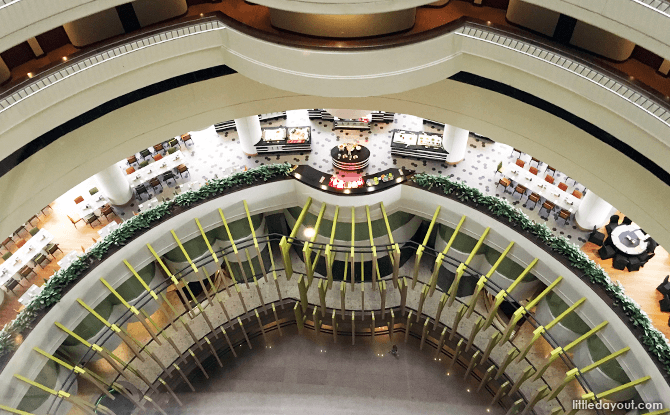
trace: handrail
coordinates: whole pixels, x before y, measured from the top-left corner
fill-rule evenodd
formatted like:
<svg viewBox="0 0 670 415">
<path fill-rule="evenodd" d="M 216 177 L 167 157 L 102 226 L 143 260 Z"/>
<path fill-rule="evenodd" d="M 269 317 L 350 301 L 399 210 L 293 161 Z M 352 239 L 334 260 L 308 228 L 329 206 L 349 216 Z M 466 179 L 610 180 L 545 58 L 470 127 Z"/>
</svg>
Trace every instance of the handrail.
<svg viewBox="0 0 670 415">
<path fill-rule="evenodd" d="M 567 50 L 565 46 L 519 29 L 499 26 L 468 17 L 463 17 L 432 29 L 407 35 L 396 35 L 373 38 L 346 40 L 323 39 L 291 34 L 279 35 L 251 27 L 232 18 L 219 11 L 199 16 L 191 16 L 126 35 L 96 45 L 73 55 L 65 62 L 54 63 L 32 77 L 23 79 L 19 84 L 12 85 L 0 93 L 0 113 L 56 81 L 50 78 L 64 71 L 69 76 L 90 66 L 86 61 L 99 55 L 108 54 L 102 60 L 110 59 L 126 52 L 119 53 L 119 49 L 141 40 L 150 42 L 157 37 L 173 31 L 190 27 L 211 24 L 210 30 L 220 30 L 229 28 L 265 41 L 291 47 L 325 51 L 358 52 L 396 47 L 422 42 L 441 36 L 451 34 L 463 34 L 464 27 L 474 27 L 508 37 L 517 41 L 524 41 L 536 47 L 540 46 L 550 52 L 579 63 L 589 69 L 606 75 L 627 88 L 654 101 L 657 106 L 666 110 L 669 117 L 661 119 L 662 115 L 655 115 L 656 109 L 649 111 L 650 106 L 643 109 L 668 124 L 670 117 L 670 104 L 663 94 L 636 80 L 631 80 L 628 75 L 597 60 L 585 53 L 574 50 Z M 166 38 L 161 41 L 171 40 Z"/>
<path fill-rule="evenodd" d="M 141 306 L 152 300 L 149 293 L 143 293 L 139 298 L 138 304 Z M 278 234 L 270 234 L 265 237 L 264 236 L 263 241 L 271 242 L 273 240 L 270 236 L 275 235 L 274 241 L 276 241 Z M 559 345 L 558 344 L 548 333 L 547 342 L 553 346 Z M 199 264 L 203 261 L 207 261 L 209 262 L 213 261 L 212 256 L 207 255 L 197 263 Z M 251 246 L 253 243 L 249 237 L 238 240 L 243 243 L 245 241 L 249 244 L 246 246 Z M 163 288 L 160 283 L 156 290 L 163 290 L 167 288 L 168 282 L 163 282 L 164 287 Z M 493 288 L 497 291 L 500 291 L 500 286 L 490 282 L 489 286 Z M 230 247 L 223 249 L 219 250 L 220 253 L 227 253 L 231 252 Z M 426 252 L 430 255 L 436 255 L 436 250 L 427 250 Z M 126 311 L 123 315 L 118 318 L 122 318 L 127 314 L 125 322 L 130 316 Z M 530 324 L 535 325 L 539 323 L 534 320 L 529 320 Z M 565 361 L 566 358 L 569 359 L 569 357 L 561 355 L 560 357 Z M 297 240 L 296 243 L 305 243 L 305 241 L 301 241 Z M 419 246 L 415 241 L 412 246 Z M 514 300 L 513 296 L 510 295 L 509 298 Z M 489 216 L 493 216 L 491 214 L 485 211 Z M 528 315 L 532 316 L 532 314 L 527 312 L 527 316 Z M 460 263 L 457 259 L 453 261 Z M 180 276 L 182 279 L 185 275 Z M 587 391 L 590 388 L 586 387 Z M 346 250 L 342 251 L 346 253 Z M 190 264 L 189 266 L 186 268 L 190 268 Z M 565 363 L 569 362 L 571 361 L 569 360 Z M 217 195 L 213 198 L 218 197 Z M 228 192 L 224 194 L 229 194 Z M 108 333 L 111 335 L 111 332 Z M 206 262 L 202 262 L 203 264 Z M 244 245 L 244 243 L 241 244 Z"/>
<path fill-rule="evenodd" d="M 103 327 L 95 342 L 97 344 L 103 344 L 115 334 L 109 327 Z M 279 242 L 284 235 L 276 233 L 272 233 L 257 237 L 260 243 Z M 120 327 L 127 323 L 133 315 L 129 310 L 125 310 L 113 323 Z M 89 363 L 90 359 L 95 356 L 90 347 L 75 365 L 83 367 Z M 591 392 L 598 397 L 587 381 L 578 370 L 576 377 L 582 388 L 587 392 Z M 138 308 L 141 308 L 152 300 L 150 293 L 145 291 L 138 298 Z M 548 331 L 543 331 L 542 336 L 553 348 L 561 346 Z M 73 384 L 76 374 L 72 369 L 62 387 L 67 391 Z M 198 260 L 193 263 L 199 268 L 215 261 L 211 256 L 206 256 Z M 531 318 L 528 321 L 534 329 L 541 325 L 530 311 L 521 306 L 526 312 L 526 316 Z M 560 356 L 566 366 L 570 369 L 577 367 L 568 355 L 563 352 Z M 172 283 L 167 279 L 155 289 L 159 294 L 166 290 Z M 248 243 L 240 245 L 239 239 L 236 243 L 238 249 L 254 245 L 251 236 L 243 239 Z M 221 256 L 234 253 L 232 246 L 220 250 L 215 253 Z M 296 239 L 290 242 L 300 248 L 310 241 Z M 487 281 L 486 286 L 500 292 L 501 287 L 491 281 Z M 466 270 L 469 276 L 476 277 L 478 273 L 465 264 Z M 52 402 L 51 409 L 57 411 L 63 399 Z M 437 257 L 438 252 L 434 249 L 427 247 L 425 253 Z M 158 334 L 174 323 L 169 318 L 167 323 Z M 264 273 L 258 272 L 251 277 L 261 279 Z M 453 263 L 460 264 L 460 260 L 447 255 L 446 258 L 453 259 Z M 380 278 L 380 280 L 391 281 L 392 277 L 388 275 Z M 410 244 L 420 246 L 420 244 L 411 240 L 401 245 Z M 284 268 L 273 268 L 265 272 L 282 271 Z M 181 275 L 177 272 L 179 282 L 188 275 L 186 274 Z M 141 348 L 146 348 L 154 339 L 149 339 Z M 535 368 L 526 355 L 523 359 L 531 366 Z M 188 314 L 189 310 L 185 307 L 180 316 Z M 315 274 L 315 278 L 326 280 L 326 277 Z M 467 305 L 464 301 L 456 297 L 456 302 Z M 517 302 L 510 293 L 507 298 L 515 302 Z M 127 362 L 131 363 L 136 358 L 132 355 Z M 437 290 L 443 293 L 447 293 L 438 285 Z M 479 311 L 475 310 L 474 314 L 484 317 Z M 502 330 L 492 325 L 492 327 L 502 334 Z M 517 345 L 511 343 L 516 350 L 520 351 Z M 356 246 L 356 249 L 373 247 Z M 347 248 L 338 252 L 347 253 Z M 190 264 L 183 269 L 192 269 Z M 219 289 L 216 294 L 221 294 L 223 289 Z M 540 378 L 544 383 L 548 385 L 544 378 Z M 52 406 L 57 402 L 55 410 Z M 117 374 L 115 380 L 121 376 Z M 560 406 L 564 406 L 559 400 Z"/>
</svg>

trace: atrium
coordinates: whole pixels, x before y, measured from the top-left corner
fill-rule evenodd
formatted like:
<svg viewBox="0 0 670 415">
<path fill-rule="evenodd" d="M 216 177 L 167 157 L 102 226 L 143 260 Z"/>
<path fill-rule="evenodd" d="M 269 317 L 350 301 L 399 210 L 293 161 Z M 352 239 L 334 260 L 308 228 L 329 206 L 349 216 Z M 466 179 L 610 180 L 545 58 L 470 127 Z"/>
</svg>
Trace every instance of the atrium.
<svg viewBox="0 0 670 415">
<path fill-rule="evenodd" d="M 594 1 L 587 4 L 540 0 L 331 0 L 191 0 L 81 1 L 0 0 L 0 308 L 0 414 L 63 415 L 67 414 L 356 413 L 574 414 L 579 413 L 670 414 L 670 256 L 665 248 L 670 245 L 670 3 L 665 0 Z"/>
</svg>

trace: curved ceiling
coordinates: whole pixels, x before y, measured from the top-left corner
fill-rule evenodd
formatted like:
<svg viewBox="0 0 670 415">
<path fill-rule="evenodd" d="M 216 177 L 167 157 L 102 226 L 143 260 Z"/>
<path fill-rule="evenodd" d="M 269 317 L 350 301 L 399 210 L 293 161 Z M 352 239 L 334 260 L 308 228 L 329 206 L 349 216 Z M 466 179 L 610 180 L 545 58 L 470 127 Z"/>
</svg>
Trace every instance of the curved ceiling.
<svg viewBox="0 0 670 415">
<path fill-rule="evenodd" d="M 123 0 L 75 0 L 53 1 L 29 0 L 17 0 L 0 7 L 0 51 L 4 51 L 26 40 L 69 22 L 128 2 Z"/>
<path fill-rule="evenodd" d="M 670 60 L 670 3 L 665 1 L 617 0 L 593 0 L 589 1 L 571 0 L 522 0 L 528 3 L 534 4 L 575 18 L 629 40 L 665 58 Z"/>
<path fill-rule="evenodd" d="M 670 246 L 670 211 L 664 208 L 670 201 L 670 188 L 644 168 L 620 152 L 571 124 L 546 112 L 501 94 L 452 80 L 444 80 L 428 86 L 401 93 L 368 98 L 332 98 L 304 95 L 283 91 L 251 80 L 240 74 L 233 74 L 183 86 L 133 103 L 101 117 L 64 136 L 11 171 L 0 179 L 0 192 L 5 200 L 0 221 L 0 232 L 10 233 L 14 225 L 25 220 L 25 212 L 35 211 L 106 166 L 158 141 L 187 131 L 205 128 L 217 122 L 249 115 L 290 109 L 334 107 L 371 108 L 411 114 L 444 122 L 480 133 L 523 150 L 569 174 L 627 214 L 654 236 L 662 244 Z M 83 157 L 72 158 L 73 148 Z"/>
<path fill-rule="evenodd" d="M 299 108 L 369 108 L 406 113 L 443 122 L 477 132 L 526 151 L 572 176 L 635 220 L 663 244 L 670 247 L 670 212 L 664 208 L 670 200 L 670 187 L 640 163 L 569 122 L 511 97 L 446 79 L 462 70 L 508 85 L 539 98 L 580 117 L 613 136 L 659 166 L 663 172 L 670 172 L 669 126 L 626 97 L 617 95 L 593 80 L 540 58 L 540 54 L 451 33 L 400 47 L 359 51 L 307 50 L 266 42 L 227 27 L 147 43 L 128 52 L 91 66 L 0 112 L 3 156 L 72 119 L 79 127 L 25 160 L 0 179 L 3 203 L 0 207 L 0 232 L 10 232 L 28 217 L 24 212 L 35 212 L 78 183 L 124 157 L 165 138 L 241 116 Z M 197 70 L 226 64 L 244 75 L 231 75 L 176 88 L 138 101 L 111 112 L 104 111 L 123 94 L 135 94 L 138 89 Z M 88 111 L 86 118 L 75 118 Z"/>
</svg>

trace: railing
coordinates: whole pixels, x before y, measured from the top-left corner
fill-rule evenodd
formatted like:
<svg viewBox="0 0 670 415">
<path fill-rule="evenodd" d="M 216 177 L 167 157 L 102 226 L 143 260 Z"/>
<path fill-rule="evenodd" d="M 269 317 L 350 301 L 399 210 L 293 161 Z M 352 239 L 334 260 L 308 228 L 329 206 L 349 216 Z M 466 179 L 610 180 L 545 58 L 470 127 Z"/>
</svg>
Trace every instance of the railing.
<svg viewBox="0 0 670 415">
<path fill-rule="evenodd" d="M 244 249 L 253 246 L 253 236 L 236 241 L 237 248 Z M 275 243 L 284 235 L 274 234 L 270 234 L 261 238 L 260 243 Z M 174 274 L 181 279 L 191 274 L 191 266 L 190 264 Z M 338 252 L 348 253 L 352 249 L 351 245 L 345 244 L 339 245 L 330 245 Z M 223 257 L 234 252 L 234 248 L 229 247 L 225 249 L 221 249 L 216 252 L 217 257 Z M 147 291 L 140 297 L 139 306 L 141 307 L 152 300 Z M 557 341 L 550 335 L 545 335 L 546 333 L 541 334 L 552 347 L 556 348 L 558 345 Z M 196 263 L 198 266 L 205 265 L 215 260 L 211 256 L 207 255 Z M 121 324 L 126 324 L 131 316 L 127 311 L 115 321 Z M 501 287 L 487 280 L 483 283 L 495 292 L 501 292 Z M 528 310 L 522 307 L 526 315 L 530 317 L 529 322 L 534 327 L 538 327 L 539 324 Z M 355 247 L 357 253 L 364 253 L 373 251 L 371 246 Z M 107 329 L 98 339 L 105 342 L 113 334 Z M 171 283 L 169 281 L 165 281 L 156 288 L 160 292 L 164 292 Z M 559 356 L 568 367 L 574 367 L 572 361 L 566 356 L 559 354 Z M 420 245 L 411 241 L 405 243 L 404 247 L 408 249 L 415 249 Z M 296 248 L 303 246 L 307 242 L 294 237 L 293 240 Z M 421 246 L 425 249 L 424 253 L 436 257 L 436 251 L 428 247 Z M 374 246 L 380 250 L 389 250 L 392 244 L 380 244 Z M 465 267 L 468 276 L 472 277 L 478 275 L 475 270 Z M 453 266 L 460 263 L 460 260 L 449 257 L 448 262 Z M 585 380 L 581 386 L 588 391 L 592 390 Z M 310 246 L 323 246 L 324 244 L 309 241 Z M 82 361 L 87 361 L 91 359 L 91 355 L 82 357 Z M 480 210 L 490 216 L 495 217 L 491 213 L 486 210 Z M 512 295 L 507 295 L 508 300 L 516 301 Z M 275 267 L 268 272 L 281 269 Z M 458 303 L 464 304 L 462 301 L 455 298 Z M 217 195 L 210 195 L 210 198 L 215 198 Z M 257 276 L 264 274 L 254 273 Z M 441 287 L 440 292 L 445 292 Z M 89 349 L 88 354 L 92 353 Z M 547 248 L 547 252 L 551 251 Z"/>
<path fill-rule="evenodd" d="M 280 234 L 268 234 L 256 237 L 259 244 L 268 244 L 269 254 L 273 255 L 271 243 L 277 243 L 286 235 Z M 115 334 L 109 327 L 105 327 L 97 339 L 90 343 L 104 344 Z M 312 246 L 325 248 L 326 244 L 291 238 L 293 247 L 302 248 L 306 244 Z M 254 246 L 254 238 L 250 236 L 234 242 L 239 251 Z M 116 321 L 109 321 L 121 327 L 130 322 L 133 315 L 130 310 L 126 310 Z M 179 281 L 194 273 L 193 266 L 189 264 L 174 274 Z M 95 353 L 91 347 L 76 364 L 83 368 L 94 357 Z M 138 310 L 154 300 L 149 292 L 144 291 L 141 295 L 137 306 Z M 72 369 L 63 385 L 63 390 L 68 391 L 74 384 L 77 374 Z M 343 244 L 339 245 L 333 244 L 332 252 L 345 254 L 351 252 L 351 245 Z M 192 262 L 198 269 L 215 261 L 211 255 Z M 160 295 L 168 289 L 173 283 L 167 278 L 153 291 Z M 567 353 L 561 353 L 560 358 L 569 370 L 577 367 Z M 593 391 L 586 379 L 578 372 L 576 378 L 581 386 L 587 393 Z M 235 252 L 232 245 L 214 252 L 219 259 Z M 554 348 L 561 346 L 548 332 L 544 331 L 541 336 Z M 541 326 L 530 311 L 521 306 L 526 312 L 527 321 L 535 328 Z M 355 253 L 373 253 L 373 245 L 369 246 L 355 246 Z M 277 267 L 255 273 L 252 277 L 260 280 L 266 272 L 281 271 L 285 269 Z M 416 249 L 421 245 L 413 240 L 398 244 L 405 248 Z M 379 251 L 391 252 L 396 244 L 374 245 Z M 465 264 L 465 275 L 474 278 L 479 276 L 478 272 Z M 48 413 L 57 413 L 63 398 L 54 401 Z M 504 290 L 499 285 L 487 280 L 485 286 L 497 292 Z M 448 255 L 444 257 L 450 265 L 457 266 L 461 264 L 459 260 Z M 429 247 L 424 247 L 424 253 L 436 258 L 439 252 Z M 167 325 L 161 328 L 157 335 L 171 325 L 173 319 L 169 319 Z M 506 298 L 513 302 L 519 303 L 509 293 Z M 437 286 L 438 292 L 447 293 L 445 288 Z M 150 339 L 140 350 L 144 350 L 154 339 Z M 388 281 L 392 280 L 390 275 L 378 279 Z M 458 298 L 454 300 L 462 305 L 469 305 Z M 190 312 L 187 307 L 180 315 L 182 317 Z M 475 309 L 473 313 L 481 317 L 486 317 Z M 326 280 L 324 276 L 315 275 L 314 278 Z M 524 356 L 525 361 L 531 366 L 536 367 Z M 561 407 L 566 410 L 562 402 L 555 398 Z M 492 325 L 495 330 L 502 334 L 502 330 Z M 231 276 L 235 282 L 243 282 L 235 277 Z M 114 381 L 118 380 L 121 375 L 117 374 Z M 540 378 L 548 387 L 549 385 L 544 379 Z M 518 351 L 518 347 L 512 343 L 513 347 Z M 222 289 L 218 289 L 217 294 L 221 293 Z M 191 301 L 187 297 L 184 301 Z M 604 413 L 601 409 L 597 413 Z M 129 362 L 134 360 L 134 355 Z"/>
<path fill-rule="evenodd" d="M 214 30 L 220 30 L 225 28 L 221 20 L 213 16 L 190 18 L 185 21 L 170 24 L 139 33 L 130 35 L 91 50 L 76 54 L 64 61 L 48 67 L 31 78 L 27 78 L 19 83 L 0 93 L 0 113 L 28 98 L 63 80 L 73 76 L 91 67 L 99 65 L 108 61 L 154 45 L 189 36 Z"/>
<path fill-rule="evenodd" d="M 631 0 L 636 3 L 640 4 L 653 10 L 664 15 L 665 16 L 670 17 L 670 2 L 663 0 Z"/>
<path fill-rule="evenodd" d="M 608 68 L 594 66 L 592 61 L 587 60 L 575 54 L 567 53 L 554 45 L 526 37 L 516 33 L 512 34 L 507 30 L 473 22 L 468 22 L 457 31 L 459 35 L 497 45 L 535 58 L 556 67 L 564 69 L 605 89 L 639 108 L 670 127 L 670 106 L 666 98 L 657 92 L 640 84 L 633 84 L 627 79 L 623 78 L 621 73 L 616 72 Z"/>
<path fill-rule="evenodd" d="M 161 25 L 155 28 L 126 36 L 73 56 L 66 61 L 47 68 L 0 93 L 0 113 L 56 83 L 89 68 L 126 54 L 158 44 L 201 33 L 229 28 L 265 41 L 298 48 L 334 51 L 362 51 L 404 46 L 451 34 L 455 34 L 487 42 L 535 57 L 595 83 L 633 104 L 670 127 L 670 105 L 664 95 L 638 82 L 630 80 L 627 75 L 610 67 L 606 67 L 586 54 L 566 49 L 561 45 L 516 29 L 496 27 L 471 18 L 462 18 L 433 29 L 405 36 L 392 36 L 370 39 L 344 41 L 324 39 L 314 39 L 289 34 L 280 36 L 247 26 L 219 12 L 214 12 L 201 17 L 191 17 L 178 22 Z"/>
</svg>

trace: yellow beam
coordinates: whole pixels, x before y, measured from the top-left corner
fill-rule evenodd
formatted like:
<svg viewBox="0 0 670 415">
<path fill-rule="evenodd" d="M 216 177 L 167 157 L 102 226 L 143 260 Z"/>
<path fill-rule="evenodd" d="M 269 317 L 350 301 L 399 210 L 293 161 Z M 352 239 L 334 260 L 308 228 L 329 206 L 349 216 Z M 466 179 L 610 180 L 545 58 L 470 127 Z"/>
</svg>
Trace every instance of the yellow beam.
<svg viewBox="0 0 670 415">
<path fill-rule="evenodd" d="M 11 413 L 13 414 L 22 415 L 35 415 L 32 413 L 16 409 L 0 404 L 0 409 Z"/>
<path fill-rule="evenodd" d="M 626 347 L 622 349 L 603 358 L 579 370 L 582 373 L 586 373 L 594 369 L 603 364 L 608 362 L 629 351 L 631 347 Z"/>
<path fill-rule="evenodd" d="M 288 242 L 291 243 L 293 242 L 293 239 L 298 231 L 300 226 L 310 207 L 312 202 L 312 198 L 308 197 L 306 202 L 299 216 L 296 221 L 296 222 L 288 239 Z"/>
<path fill-rule="evenodd" d="M 638 385 L 646 382 L 652 378 L 650 376 L 646 376 L 619 386 L 603 392 L 598 393 L 598 398 L 603 399 L 610 395 L 614 394 L 621 391 L 634 387 Z M 595 399 L 595 394 L 592 392 L 582 395 L 582 399 L 587 400 L 591 400 Z"/>
<path fill-rule="evenodd" d="M 483 244 L 484 240 L 488 234 L 490 230 L 490 227 L 487 227 L 483 233 L 473 249 L 468 257 L 465 262 L 465 265 L 469 265 L 469 264 L 472 260 L 480 248 Z"/>
<path fill-rule="evenodd" d="M 228 225 L 227 221 L 221 208 L 218 209 L 218 210 L 224 226 L 226 230 L 227 234 L 228 237 L 234 252 L 236 255 L 238 251 L 231 232 Z"/>
<path fill-rule="evenodd" d="M 432 217 L 429 227 L 423 240 L 422 245 L 424 248 L 427 244 L 437 219 L 438 214 L 439 215 L 441 208 L 442 207 L 438 205 Z"/>
<path fill-rule="evenodd" d="M 158 299 L 158 295 L 151 289 L 139 275 L 134 268 L 130 265 L 128 261 L 124 259 L 123 261 L 124 263 L 134 276 L 141 284 L 144 288 L 159 305 L 160 307 L 160 303 Z"/>
<path fill-rule="evenodd" d="M 515 280 L 506 291 L 508 292 L 506 293 L 511 293 L 516 287 L 526 276 L 530 271 L 536 264 L 538 262 L 538 258 L 535 258 L 524 270 Z"/>
<path fill-rule="evenodd" d="M 544 290 L 536 297 L 532 300 L 524 307 L 517 309 L 514 313 L 505 331 L 501 340 L 502 343 L 506 342 L 509 338 L 513 330 L 524 315 L 529 310 L 536 306 L 542 298 L 543 298 L 557 286 L 560 281 L 564 278 L 560 276 L 555 280 Z"/>
<path fill-rule="evenodd" d="M 389 223 L 388 218 L 383 202 L 380 202 L 380 206 L 384 220 L 386 227 L 390 243 L 392 245 L 395 243 L 393 237 L 392 231 Z"/>
<path fill-rule="evenodd" d="M 182 252 L 191 266 L 195 273 L 199 272 L 197 267 L 192 261 L 190 257 L 183 246 L 181 242 L 174 231 L 175 230 L 171 230 L 170 232 L 180 248 Z"/>
<path fill-rule="evenodd" d="M 198 218 L 195 218 L 195 221 L 201 234 L 201 235 L 206 243 L 206 245 L 216 264 L 217 262 L 218 264 L 218 259 L 212 248 L 210 243 L 200 223 Z"/>
<path fill-rule="evenodd" d="M 487 279 L 491 277 L 497 268 L 502 262 L 513 246 L 514 246 L 515 242 L 513 241 L 512 240 L 497 260 L 493 265 L 486 275 L 485 275 Z"/>
<path fill-rule="evenodd" d="M 253 224 L 248 206 L 246 200 L 243 200 L 243 203 L 250 228 L 255 249 L 256 249 L 260 268 L 266 282 L 268 281 L 262 256 L 259 244 L 253 226 Z"/>
</svg>

